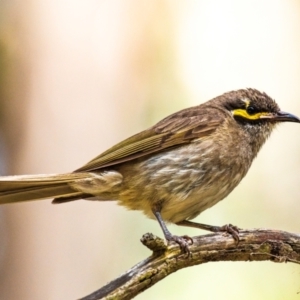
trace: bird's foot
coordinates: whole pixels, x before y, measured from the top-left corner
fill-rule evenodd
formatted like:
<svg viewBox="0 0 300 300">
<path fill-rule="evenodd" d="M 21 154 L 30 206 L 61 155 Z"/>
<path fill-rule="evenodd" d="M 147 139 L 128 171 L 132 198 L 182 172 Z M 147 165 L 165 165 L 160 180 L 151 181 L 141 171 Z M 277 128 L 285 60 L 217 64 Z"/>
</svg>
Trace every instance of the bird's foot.
<svg viewBox="0 0 300 300">
<path fill-rule="evenodd" d="M 191 256 L 191 252 L 190 251 L 189 246 L 193 244 L 193 239 L 190 237 L 186 235 L 182 236 L 172 235 L 168 236 L 166 238 L 168 242 L 172 242 L 172 241 L 176 243 L 180 246 L 181 251 L 186 254 L 187 254 L 188 257 Z"/>
<path fill-rule="evenodd" d="M 219 227 L 217 226 L 213 227 L 215 228 L 214 232 L 224 232 L 229 234 L 233 237 L 236 242 L 236 245 L 238 245 L 240 240 L 239 235 L 239 230 L 241 229 L 236 226 L 231 224 L 227 224 Z"/>
<path fill-rule="evenodd" d="M 236 242 L 237 246 L 238 244 L 240 239 L 239 238 L 239 228 L 238 227 L 231 224 L 229 224 L 222 226 L 216 226 L 199 223 L 192 222 L 188 220 L 184 220 L 175 224 L 178 224 L 176 225 L 184 226 L 206 230 L 213 232 L 224 232 L 228 233 L 233 237 Z"/>
</svg>

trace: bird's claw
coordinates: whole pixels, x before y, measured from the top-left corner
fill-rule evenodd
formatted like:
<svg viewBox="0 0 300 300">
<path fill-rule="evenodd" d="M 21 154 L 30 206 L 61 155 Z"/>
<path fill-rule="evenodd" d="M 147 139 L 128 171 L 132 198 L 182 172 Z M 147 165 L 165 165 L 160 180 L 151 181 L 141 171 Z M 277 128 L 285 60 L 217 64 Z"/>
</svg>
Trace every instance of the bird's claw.
<svg viewBox="0 0 300 300">
<path fill-rule="evenodd" d="M 191 252 L 190 251 L 189 246 L 193 244 L 193 239 L 187 235 L 181 236 L 172 235 L 166 239 L 170 242 L 172 242 L 172 241 L 176 243 L 180 246 L 181 251 L 185 254 L 187 254 L 188 257 L 191 256 Z"/>
<path fill-rule="evenodd" d="M 219 231 L 222 232 L 228 233 L 229 234 L 233 237 L 236 242 L 236 245 L 238 245 L 240 240 L 239 235 L 239 230 L 241 229 L 236 226 L 231 224 L 226 224 L 226 225 L 219 227 Z"/>
</svg>

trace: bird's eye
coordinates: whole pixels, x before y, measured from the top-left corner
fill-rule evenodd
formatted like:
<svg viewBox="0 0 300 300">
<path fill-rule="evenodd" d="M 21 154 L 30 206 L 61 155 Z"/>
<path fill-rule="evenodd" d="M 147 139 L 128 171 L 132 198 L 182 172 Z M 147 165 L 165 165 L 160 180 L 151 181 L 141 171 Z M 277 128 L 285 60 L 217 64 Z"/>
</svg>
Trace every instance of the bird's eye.
<svg viewBox="0 0 300 300">
<path fill-rule="evenodd" d="M 252 115 L 256 113 L 257 111 L 257 109 L 256 108 L 252 106 L 248 106 L 246 109 L 247 113 L 250 115 Z"/>
</svg>

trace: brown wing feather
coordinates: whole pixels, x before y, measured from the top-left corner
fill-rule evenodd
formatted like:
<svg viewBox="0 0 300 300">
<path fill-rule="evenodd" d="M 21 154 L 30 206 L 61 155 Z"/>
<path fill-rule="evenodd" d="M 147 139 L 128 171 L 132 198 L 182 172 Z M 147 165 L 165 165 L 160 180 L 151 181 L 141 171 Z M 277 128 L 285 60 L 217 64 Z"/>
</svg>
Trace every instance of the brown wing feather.
<svg viewBox="0 0 300 300">
<path fill-rule="evenodd" d="M 83 172 L 96 170 L 128 161 L 178 145 L 188 143 L 195 139 L 199 139 L 208 135 L 215 131 L 218 126 L 223 122 L 224 118 L 218 114 L 208 114 L 208 110 L 213 108 L 204 108 L 199 106 L 192 109 L 187 109 L 176 113 L 164 119 L 152 127 L 133 136 L 117 144 L 100 155 L 82 167 L 76 170 L 75 172 Z"/>
</svg>

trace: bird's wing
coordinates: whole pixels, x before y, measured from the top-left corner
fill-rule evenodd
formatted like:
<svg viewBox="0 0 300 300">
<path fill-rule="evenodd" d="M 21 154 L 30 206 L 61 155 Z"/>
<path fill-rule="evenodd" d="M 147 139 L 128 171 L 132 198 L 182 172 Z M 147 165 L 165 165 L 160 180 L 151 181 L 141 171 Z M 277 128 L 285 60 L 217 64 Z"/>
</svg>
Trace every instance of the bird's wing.
<svg viewBox="0 0 300 300">
<path fill-rule="evenodd" d="M 82 167 L 76 170 L 75 172 L 79 172 L 94 171 L 106 167 L 129 161 L 149 154 L 156 153 L 164 149 L 188 143 L 196 139 L 204 138 L 214 132 L 219 125 L 223 122 L 224 116 L 221 114 L 208 113 L 208 110 L 200 107 L 196 107 L 193 109 L 187 109 L 176 113 L 164 119 L 152 127 L 133 136 L 117 144 L 92 160 Z"/>
</svg>

